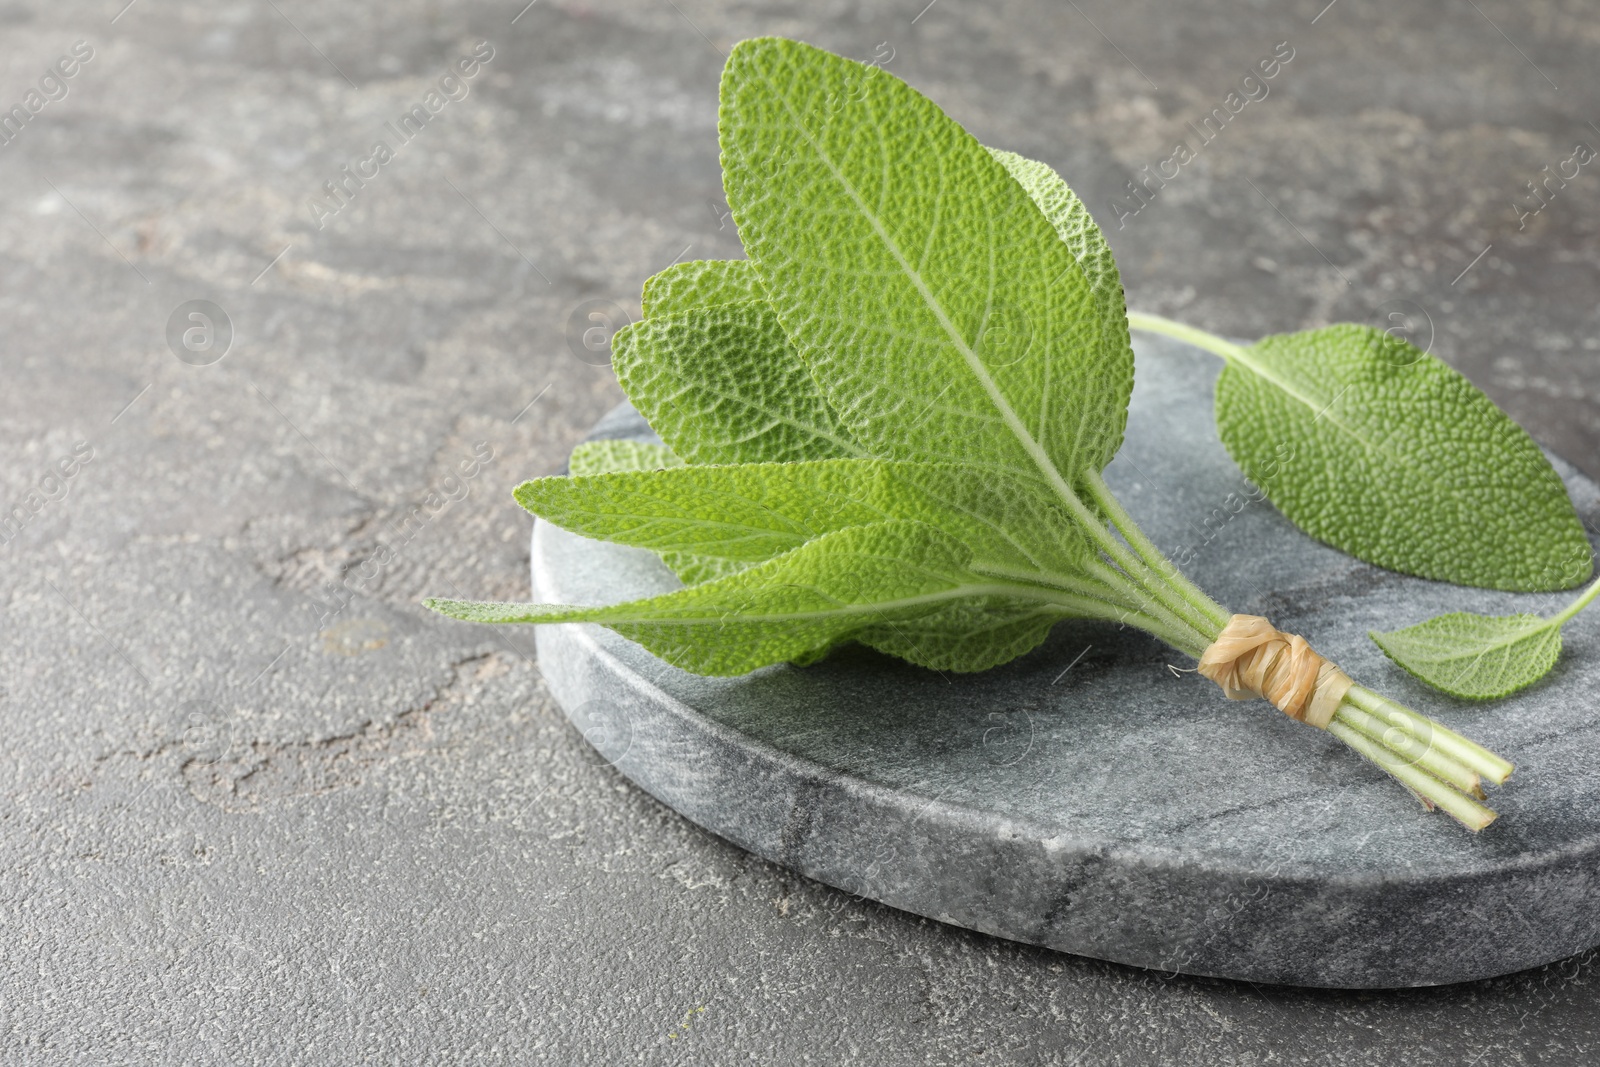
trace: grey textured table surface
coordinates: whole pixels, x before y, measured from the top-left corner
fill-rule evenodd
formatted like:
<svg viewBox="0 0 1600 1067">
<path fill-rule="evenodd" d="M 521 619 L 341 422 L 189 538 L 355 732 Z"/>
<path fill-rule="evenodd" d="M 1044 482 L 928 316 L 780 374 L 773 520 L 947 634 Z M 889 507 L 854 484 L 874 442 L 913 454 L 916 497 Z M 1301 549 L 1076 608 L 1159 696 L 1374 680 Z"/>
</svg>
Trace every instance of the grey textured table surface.
<svg viewBox="0 0 1600 1067">
<path fill-rule="evenodd" d="M 6 204 L 0 214 L 0 509 L 24 508 L 20 532 L 5 539 L 0 849 L 0 1059 L 7 1063 L 633 1062 L 637 1063 L 1590 1063 L 1600 1039 L 1600 987 L 1592 954 L 1493 982 L 1402 994 L 1324 993 L 1176 978 L 1058 955 L 924 922 L 798 879 L 690 826 L 601 766 L 548 700 L 526 635 L 433 620 L 415 604 L 424 593 L 526 596 L 528 522 L 507 495 L 521 477 L 557 470 L 569 446 L 621 394 L 568 330 L 583 301 L 612 300 L 635 314 L 641 279 L 677 258 L 736 254 L 718 187 L 714 125 L 718 51 L 754 32 L 795 34 L 909 77 L 986 141 L 1055 163 L 1107 223 L 1133 305 L 1246 337 L 1336 319 L 1379 320 L 1401 300 L 1441 353 L 1590 476 L 1600 476 L 1598 179 L 1585 167 L 1535 214 L 1525 187 L 1600 139 L 1593 9 L 1573 4 L 1103 2 L 786 5 L 695 0 L 578 4 L 63 3 L 0 6 L 0 107 L 34 111 L 0 152 Z M 1115 199 L 1284 40 L 1295 57 L 1151 202 L 1116 226 Z M 176 359 L 167 337 L 174 311 L 191 299 L 216 302 L 234 327 L 225 359 L 203 350 Z M 384 132 L 483 40 L 494 54 L 407 144 Z M 347 166 L 372 176 L 342 205 L 322 191 Z M 92 57 L 29 95 L 79 40 Z M 383 138 L 395 157 L 372 172 L 372 143 Z"/>
</svg>

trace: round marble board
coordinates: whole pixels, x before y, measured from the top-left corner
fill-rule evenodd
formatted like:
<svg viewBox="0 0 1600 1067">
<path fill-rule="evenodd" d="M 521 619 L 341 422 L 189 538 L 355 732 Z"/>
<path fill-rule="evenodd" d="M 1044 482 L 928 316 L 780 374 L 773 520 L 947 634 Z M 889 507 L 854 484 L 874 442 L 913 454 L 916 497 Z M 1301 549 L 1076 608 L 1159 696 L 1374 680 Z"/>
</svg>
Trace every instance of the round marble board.
<svg viewBox="0 0 1600 1067">
<path fill-rule="evenodd" d="M 1566 627 L 1566 650 L 1553 674 L 1527 692 L 1486 706 L 1458 702 L 1421 687 L 1385 658 L 1365 635 L 1453 610 L 1549 612 L 1571 595 L 1510 595 L 1414 579 L 1363 564 L 1300 533 L 1252 491 L 1217 439 L 1210 403 L 1220 360 L 1173 341 L 1140 338 L 1126 445 L 1105 474 L 1113 490 L 1165 552 L 1193 551 L 1188 575 L 1231 610 L 1262 615 L 1306 638 L 1360 681 L 1432 715 L 1513 760 L 1519 770 L 1490 800 L 1502 817 L 1477 837 L 1417 801 L 1331 736 L 1293 722 L 1263 702 L 1228 702 L 1210 682 L 1166 669 L 1191 663 L 1150 636 L 1098 622 L 1062 622 L 1040 649 L 981 675 L 942 675 L 849 645 L 810 667 L 776 666 L 735 678 L 704 678 L 673 668 L 609 630 L 583 623 L 538 627 L 538 656 L 552 692 L 602 759 L 685 817 L 748 850 L 834 887 L 947 923 L 1073 953 L 1174 972 L 1316 986 L 1393 987 L 1439 984 L 1502 974 L 1558 959 L 1600 943 L 1600 615 L 1583 615 Z M 585 540 L 539 521 L 532 544 L 534 598 L 580 605 L 615 602 L 673 589 L 679 583 L 651 552 Z M 1555 460 L 1589 529 L 1600 528 L 1600 488 Z M 600 421 L 593 437 L 656 440 L 638 414 L 624 405 Z"/>
</svg>

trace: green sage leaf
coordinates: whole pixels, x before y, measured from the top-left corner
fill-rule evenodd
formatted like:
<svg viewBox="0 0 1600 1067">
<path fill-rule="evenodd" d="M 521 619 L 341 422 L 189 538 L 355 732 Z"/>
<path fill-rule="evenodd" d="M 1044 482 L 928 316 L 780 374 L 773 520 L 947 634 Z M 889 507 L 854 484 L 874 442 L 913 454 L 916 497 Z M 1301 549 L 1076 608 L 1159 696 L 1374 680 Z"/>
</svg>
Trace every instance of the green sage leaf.
<svg viewBox="0 0 1600 1067">
<path fill-rule="evenodd" d="M 854 633 L 855 640 L 876 650 L 926 668 L 961 673 L 981 671 L 1010 661 L 1042 644 L 1054 624 L 1073 613 L 1020 598 L 999 596 L 968 597 L 950 602 L 939 610 L 900 621 L 886 621 Z"/>
<path fill-rule="evenodd" d="M 619 472 L 590 477 L 551 477 L 525 482 L 514 493 L 520 504 L 549 522 L 584 536 L 652 549 L 751 564 L 788 552 L 813 539 L 836 530 L 895 519 L 920 521 L 959 539 L 973 555 L 974 565 L 999 573 L 1045 581 L 1077 575 L 1092 551 L 1084 540 L 1062 535 L 1060 515 L 1036 483 L 957 466 L 872 460 L 829 460 L 808 462 L 679 467 L 649 472 Z"/>
<path fill-rule="evenodd" d="M 1518 692 L 1542 678 L 1557 662 L 1562 647 L 1560 622 L 1529 614 L 1487 616 L 1460 612 L 1440 615 L 1414 626 L 1387 632 L 1371 631 L 1368 636 L 1396 663 L 1423 683 L 1448 694 L 1468 700 L 1492 700 Z"/>
<path fill-rule="evenodd" d="M 871 461 L 834 460 L 791 464 L 747 464 L 723 466 L 685 466 L 657 473 L 626 472 L 589 477 L 549 477 L 523 483 L 514 493 L 524 508 L 556 525 L 584 536 L 661 551 L 682 552 L 751 564 L 794 550 L 818 536 L 848 527 L 883 522 L 893 516 L 867 502 L 879 473 Z"/>
<path fill-rule="evenodd" d="M 835 411 L 856 440 L 884 457 L 959 462 L 1043 479 L 1065 494 L 1080 471 L 1103 468 L 1118 447 L 1132 380 L 1132 355 L 1107 359 L 1089 281 L 1069 247 L 1004 166 L 933 104 L 892 75 L 795 42 L 760 38 L 736 45 L 724 70 L 719 125 L 727 200 L 773 308 Z"/>
<path fill-rule="evenodd" d="M 952 601 L 978 596 L 1004 596 L 1019 588 L 971 574 L 966 568 L 968 552 L 957 540 L 923 523 L 895 521 L 848 528 L 817 538 L 795 550 L 725 578 L 647 599 L 606 607 L 429 600 L 426 605 L 444 614 L 468 621 L 500 623 L 596 622 L 607 626 L 673 664 L 701 674 L 736 675 L 775 662 L 814 655 L 818 649 L 867 629 L 887 627 L 927 614 Z"/>
<path fill-rule="evenodd" d="M 1100 324 L 1102 358 L 1108 365 L 1133 364 L 1124 291 L 1112 251 L 1087 208 L 1059 175 L 1048 165 L 1011 152 L 990 148 L 990 152 L 1016 180 L 1051 224 L 1077 260 L 1086 277 Z M 1112 447 L 1113 454 L 1118 449 L 1126 418 L 1125 410 L 1117 429 L 1117 444 Z"/>
<path fill-rule="evenodd" d="M 1467 379 L 1441 361 L 1373 327 L 1348 324 L 1266 338 L 1231 354 L 1216 387 L 1216 415 L 1220 436 L 1234 460 L 1288 518 L 1308 534 L 1361 559 L 1400 572 L 1461 584 L 1520 591 L 1564 589 L 1592 573 L 1591 551 L 1580 521 L 1558 475 L 1533 440 Z"/>
<path fill-rule="evenodd" d="M 613 365 L 627 395 L 673 452 L 693 464 L 797 461 L 864 455 L 819 393 L 804 365 L 797 360 L 778 319 L 762 300 L 700 308 L 642 320 L 617 332 L 613 338 Z"/>
<path fill-rule="evenodd" d="M 569 471 L 574 477 L 625 471 L 645 471 L 681 466 L 683 461 L 664 445 L 608 439 L 581 443 L 573 449 L 569 461 Z"/>
<path fill-rule="evenodd" d="M 642 304 L 644 317 L 658 317 L 715 305 L 765 299 L 765 292 L 758 275 L 751 264 L 744 260 L 699 260 L 674 265 L 651 277 L 644 285 Z"/>
<path fill-rule="evenodd" d="M 659 550 L 659 554 L 664 564 L 686 585 L 694 585 L 723 578 L 748 568 L 752 563 L 673 550 Z"/>
<path fill-rule="evenodd" d="M 1078 595 L 1075 599 L 1042 605 L 1033 599 L 979 595 L 953 601 L 911 621 L 897 618 L 849 635 L 872 648 L 939 670 L 975 671 L 1006 661 L 1044 641 L 1053 622 L 1068 616 L 1117 617 L 1118 609 L 1103 600 L 1111 591 L 1080 576 L 1092 549 L 1062 519 L 1039 483 L 959 466 L 872 460 L 829 460 L 797 463 L 688 466 L 645 472 L 622 472 L 590 477 L 552 477 L 526 482 L 515 491 L 519 503 L 542 518 L 581 535 L 655 550 L 682 581 L 690 584 L 720 579 L 801 547 L 835 531 L 894 520 L 914 520 L 957 540 L 970 555 L 968 570 L 997 580 L 1033 583 Z"/>
</svg>

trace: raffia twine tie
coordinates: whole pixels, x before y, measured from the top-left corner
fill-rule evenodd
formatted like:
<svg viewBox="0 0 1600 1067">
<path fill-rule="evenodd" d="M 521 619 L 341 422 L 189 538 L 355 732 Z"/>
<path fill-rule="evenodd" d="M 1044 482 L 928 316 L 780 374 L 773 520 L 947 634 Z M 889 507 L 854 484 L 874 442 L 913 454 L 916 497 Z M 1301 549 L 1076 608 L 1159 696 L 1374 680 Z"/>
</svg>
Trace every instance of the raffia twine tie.
<svg viewBox="0 0 1600 1067">
<path fill-rule="evenodd" d="M 1217 684 L 1230 699 L 1241 700 L 1261 696 L 1292 718 L 1325 730 L 1354 681 L 1314 651 L 1302 637 L 1277 630 L 1265 617 L 1235 614 L 1202 656 L 1197 671 Z"/>
</svg>

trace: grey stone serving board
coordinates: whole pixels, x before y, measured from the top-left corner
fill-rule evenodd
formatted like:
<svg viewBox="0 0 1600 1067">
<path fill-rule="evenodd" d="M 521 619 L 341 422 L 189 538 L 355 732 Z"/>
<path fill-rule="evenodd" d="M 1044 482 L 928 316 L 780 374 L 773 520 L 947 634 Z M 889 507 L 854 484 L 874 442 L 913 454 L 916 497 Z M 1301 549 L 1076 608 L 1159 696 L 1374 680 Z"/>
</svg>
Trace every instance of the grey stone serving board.
<svg viewBox="0 0 1600 1067">
<path fill-rule="evenodd" d="M 1501 594 L 1412 579 L 1363 564 L 1300 533 L 1251 490 L 1216 438 L 1210 398 L 1220 361 L 1177 342 L 1140 338 L 1126 445 L 1105 476 L 1139 523 L 1169 555 L 1192 549 L 1188 574 L 1232 610 L 1265 615 L 1308 640 L 1359 680 L 1440 719 L 1518 763 L 1516 775 L 1490 798 L 1502 818 L 1476 837 L 1418 802 L 1332 737 L 1287 719 L 1264 702 L 1228 702 L 1210 682 L 1166 668 L 1192 664 L 1151 637 L 1098 622 L 1060 623 L 1040 650 L 982 675 L 940 675 L 850 645 L 811 667 L 773 666 L 739 678 L 704 678 L 673 668 L 605 628 L 573 624 L 538 627 L 539 661 L 553 693 L 601 759 L 692 821 L 748 850 L 824 883 L 924 916 L 1006 938 L 1164 971 L 1303 985 L 1380 988 L 1441 984 L 1502 974 L 1556 960 L 1600 943 L 1600 615 L 1580 616 L 1566 628 L 1566 649 L 1553 674 L 1524 694 L 1486 706 L 1457 702 L 1421 687 L 1383 657 L 1364 635 L 1452 610 L 1549 612 L 1571 596 Z M 678 586 L 652 553 L 581 539 L 539 521 L 531 555 L 536 600 L 606 604 Z M 1600 520 L 1600 488 L 1554 460 L 1591 532 Z M 655 440 L 642 418 L 624 405 L 598 423 L 592 436 Z"/>
</svg>

